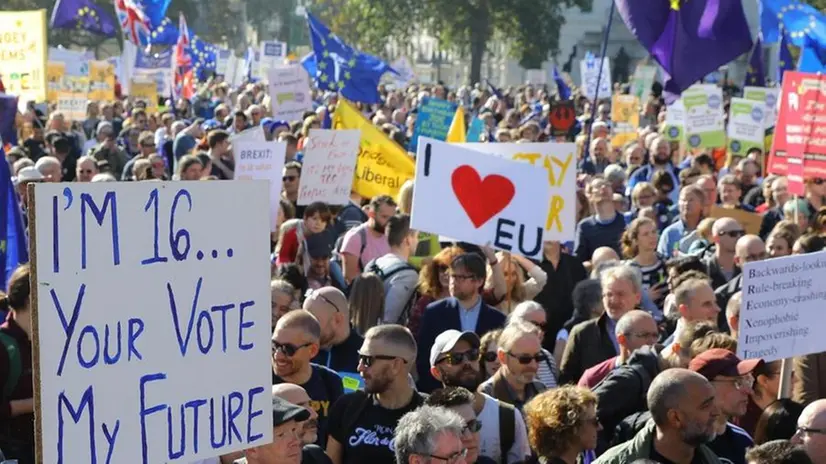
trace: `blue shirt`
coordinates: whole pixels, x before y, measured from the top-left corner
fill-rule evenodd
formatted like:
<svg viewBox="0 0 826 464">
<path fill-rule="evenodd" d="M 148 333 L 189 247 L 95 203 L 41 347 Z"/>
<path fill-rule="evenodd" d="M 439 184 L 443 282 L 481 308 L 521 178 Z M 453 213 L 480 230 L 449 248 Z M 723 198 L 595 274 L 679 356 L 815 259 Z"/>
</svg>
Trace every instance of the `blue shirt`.
<svg viewBox="0 0 826 464">
<path fill-rule="evenodd" d="M 462 332 L 468 331 L 475 332 L 480 312 L 481 311 L 482 297 L 478 296 L 476 304 L 470 308 L 463 308 L 460 303 L 459 308 L 459 314 L 461 329 Z"/>
<path fill-rule="evenodd" d="M 608 317 L 606 318 L 607 322 L 606 326 L 608 333 L 609 337 L 615 347 L 616 353 L 620 353 L 619 345 L 618 342 L 615 331 L 616 323 L 612 318 Z"/>
<path fill-rule="evenodd" d="M 657 252 L 662 256 L 668 259 L 675 256 L 674 251 L 678 249 L 681 240 L 686 233 L 685 223 L 681 220 L 678 220 L 664 229 L 658 243 Z"/>
<path fill-rule="evenodd" d="M 630 197 L 634 187 L 641 182 L 651 182 L 651 181 L 656 170 L 653 165 L 645 165 L 634 171 L 628 181 L 626 189 L 626 196 Z M 679 178 L 675 169 L 670 163 L 665 168 L 672 178 L 674 186 L 675 187 L 670 194 L 670 198 L 674 204 L 678 203 L 680 188 Z"/>
</svg>

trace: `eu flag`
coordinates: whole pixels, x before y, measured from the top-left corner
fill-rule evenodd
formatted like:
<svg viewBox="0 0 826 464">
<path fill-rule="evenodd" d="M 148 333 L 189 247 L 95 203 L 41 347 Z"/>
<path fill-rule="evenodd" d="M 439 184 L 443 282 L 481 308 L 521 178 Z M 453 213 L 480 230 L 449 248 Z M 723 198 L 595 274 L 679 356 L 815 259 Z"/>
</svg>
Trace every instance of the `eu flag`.
<svg viewBox="0 0 826 464">
<path fill-rule="evenodd" d="M 664 88 L 667 100 L 674 101 L 675 96 L 721 66 L 751 50 L 753 43 L 741 1 L 735 0 L 615 0 L 618 10 L 628 28 L 661 66 L 665 79 Z"/>
<path fill-rule="evenodd" d="M 11 171 L 2 147 L 0 147 L 0 207 L 0 256 L 0 287 L 5 291 L 8 278 L 18 265 L 28 262 L 28 250 L 24 224 L 15 188 L 11 180 Z"/>
<path fill-rule="evenodd" d="M 761 12 L 761 32 L 766 43 L 775 43 L 784 36 L 791 44 L 802 48 L 808 46 L 818 46 L 826 49 L 826 16 L 815 8 L 797 0 L 760 0 Z"/>
<path fill-rule="evenodd" d="M 162 24 L 171 0 L 114 0 L 115 10 L 123 32 L 124 38 L 139 46 L 146 46 L 152 44 L 152 39 L 151 32 Z"/>
<path fill-rule="evenodd" d="M 61 29 L 70 29 L 85 30 L 98 35 L 111 38 L 116 37 L 117 33 L 115 19 L 106 11 L 91 0 L 58 0 L 53 9 L 50 24 L 50 28 Z"/>
<path fill-rule="evenodd" d="M 746 76 L 745 86 L 750 86 L 765 87 L 765 68 L 763 54 L 762 40 L 758 38 L 752 51 Z"/>
<path fill-rule="evenodd" d="M 179 35 L 179 29 L 168 17 L 164 17 L 159 24 L 151 27 L 150 30 L 150 42 L 154 45 L 176 45 Z"/>
<path fill-rule="evenodd" d="M 335 35 L 323 24 L 308 12 L 307 17 L 310 34 L 310 38 L 317 65 L 317 72 L 315 76 L 316 84 L 319 89 L 338 92 L 348 100 L 367 103 L 378 103 L 382 100 L 377 89 L 381 76 L 388 71 L 394 71 L 388 64 L 376 57 L 359 52 L 345 43 Z"/>
<path fill-rule="evenodd" d="M 556 84 L 557 88 L 557 92 L 560 100 L 566 100 L 570 99 L 571 90 L 562 77 L 559 73 L 557 68 L 555 65 L 553 72 L 553 78 Z"/>
<path fill-rule="evenodd" d="M 300 62 L 302 66 L 307 72 L 311 77 L 315 78 L 317 71 L 317 64 L 315 58 L 315 53 L 311 52 L 302 58 Z"/>
<path fill-rule="evenodd" d="M 780 42 L 777 75 L 776 79 L 778 83 L 782 83 L 784 73 L 788 70 L 795 70 L 795 65 L 790 46 L 791 46 L 786 36 L 784 34 Z"/>
<path fill-rule="evenodd" d="M 194 70 L 196 75 L 201 81 L 206 80 L 211 72 L 215 71 L 217 64 L 217 48 L 213 45 L 202 40 L 197 35 L 193 35 L 192 42 L 192 46 L 191 50 Z"/>
<path fill-rule="evenodd" d="M 17 132 L 15 126 L 15 121 L 18 110 L 18 97 L 14 95 L 4 93 L 0 95 L 0 147 L 7 145 L 12 146 L 18 144 Z"/>
</svg>

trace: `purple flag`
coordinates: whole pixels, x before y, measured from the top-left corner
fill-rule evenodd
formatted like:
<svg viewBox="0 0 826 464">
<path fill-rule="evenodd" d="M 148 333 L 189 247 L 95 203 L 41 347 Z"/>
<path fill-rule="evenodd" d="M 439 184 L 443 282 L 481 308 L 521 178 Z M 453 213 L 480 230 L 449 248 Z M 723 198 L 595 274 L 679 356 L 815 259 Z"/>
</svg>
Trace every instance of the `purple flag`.
<svg viewBox="0 0 826 464">
<path fill-rule="evenodd" d="M 52 12 L 51 23 L 51 28 L 85 30 L 95 34 L 113 38 L 117 36 L 117 27 L 114 17 L 92 0 L 58 0 Z"/>
<path fill-rule="evenodd" d="M 741 1 L 722 0 L 615 0 L 618 10 L 628 28 L 661 66 L 664 70 L 666 99 L 672 99 L 706 75 L 751 50 L 753 44 Z"/>
<path fill-rule="evenodd" d="M 15 127 L 15 120 L 18 109 L 18 97 L 13 95 L 5 94 L 0 94 L 0 137 L 2 140 L 0 147 L 1 148 L 5 145 L 15 146 L 18 142 L 17 133 Z"/>
</svg>

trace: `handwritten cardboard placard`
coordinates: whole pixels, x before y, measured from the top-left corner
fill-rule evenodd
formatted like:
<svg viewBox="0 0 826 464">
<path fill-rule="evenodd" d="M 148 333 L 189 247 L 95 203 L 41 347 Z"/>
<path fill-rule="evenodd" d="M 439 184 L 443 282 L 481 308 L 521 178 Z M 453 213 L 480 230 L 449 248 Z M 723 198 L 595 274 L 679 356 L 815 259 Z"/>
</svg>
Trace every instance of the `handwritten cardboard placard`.
<svg viewBox="0 0 826 464">
<path fill-rule="evenodd" d="M 188 462 L 268 443 L 272 440 L 271 400 L 269 255 L 268 184 L 258 181 L 239 182 L 164 182 L 31 184 L 29 218 L 33 273 L 34 375 L 38 462 L 127 462 L 136 463 Z"/>
<path fill-rule="evenodd" d="M 332 130 L 314 129 L 310 131 L 308 142 L 304 147 L 304 162 L 297 201 L 297 205 L 307 205 L 313 202 L 320 201 L 332 205 L 343 205 L 348 203 L 353 182 L 357 158 L 359 151 L 361 130 Z"/>
<path fill-rule="evenodd" d="M 459 145 L 476 151 L 531 164 L 542 170 L 545 177 L 545 182 L 549 187 L 546 204 L 541 210 L 546 211 L 544 226 L 544 240 L 570 241 L 575 238 L 576 218 L 576 146 L 572 143 L 469 143 Z"/>
<path fill-rule="evenodd" d="M 271 98 L 272 115 L 274 119 L 292 121 L 301 120 L 304 112 L 313 110 L 312 98 L 310 92 L 309 76 L 300 64 L 284 66 L 278 66 L 268 71 L 269 94 Z"/>
<path fill-rule="evenodd" d="M 416 169 L 416 187 L 414 191 L 411 227 L 419 231 L 449 236 L 456 240 L 482 245 L 490 243 L 497 248 L 532 258 L 538 257 L 542 252 L 544 217 L 536 212 L 547 210 L 549 187 L 545 171 L 521 162 L 516 162 L 497 156 L 489 156 L 457 144 L 450 144 L 422 137 L 417 156 Z"/>
<path fill-rule="evenodd" d="M 818 286 L 826 277 L 826 251 L 746 263 L 743 270 L 742 301 L 740 315 L 740 327 L 738 343 L 738 355 L 743 359 L 761 358 L 768 362 L 776 360 L 826 351 L 826 339 L 818 329 L 823 323 L 822 310 L 826 301 L 826 293 Z"/>
<path fill-rule="evenodd" d="M 710 212 L 710 217 L 717 219 L 718 218 L 730 218 L 734 219 L 742 225 L 746 233 L 755 235 L 759 234 L 760 228 L 762 221 L 762 215 L 759 214 L 738 209 L 725 208 L 717 205 L 713 205 Z"/>
<path fill-rule="evenodd" d="M 270 226 L 272 232 L 278 232 L 277 223 L 280 194 L 282 186 L 282 174 L 286 153 L 286 142 L 276 142 L 244 140 L 233 141 L 232 147 L 235 163 L 234 180 L 267 180 L 269 185 Z"/>
</svg>

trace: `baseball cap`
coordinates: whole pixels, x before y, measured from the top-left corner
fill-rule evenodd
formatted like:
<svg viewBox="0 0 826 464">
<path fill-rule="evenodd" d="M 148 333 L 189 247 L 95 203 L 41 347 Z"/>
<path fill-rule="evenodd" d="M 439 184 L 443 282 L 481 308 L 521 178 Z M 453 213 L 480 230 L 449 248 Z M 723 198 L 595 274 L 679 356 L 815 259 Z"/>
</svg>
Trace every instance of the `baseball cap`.
<svg viewBox="0 0 826 464">
<path fill-rule="evenodd" d="M 310 413 L 306 408 L 295 405 L 284 400 L 274 395 L 272 399 L 273 413 L 273 427 L 278 426 L 293 420 L 300 422 L 308 420 L 310 417 Z"/>
<path fill-rule="evenodd" d="M 19 170 L 14 180 L 14 185 L 19 185 L 23 183 L 42 181 L 44 178 L 42 174 L 33 166 L 27 166 Z"/>
<path fill-rule="evenodd" d="M 451 350 L 460 340 L 464 340 L 471 344 L 473 348 L 479 348 L 481 344 L 480 339 L 476 333 L 471 331 L 461 332 L 455 329 L 451 329 L 445 331 L 438 335 L 431 349 L 429 358 L 431 367 L 435 366 L 437 361 L 442 354 Z"/>
<path fill-rule="evenodd" d="M 303 304 L 303 309 L 310 312 L 325 307 L 335 310 L 337 312 L 344 312 L 348 307 L 348 302 L 347 298 L 342 291 L 337 288 L 331 286 L 327 286 L 319 289 L 308 292 Z"/>
<path fill-rule="evenodd" d="M 307 253 L 314 259 L 328 258 L 332 256 L 334 244 L 331 234 L 326 231 L 322 231 L 322 232 L 309 235 L 306 238 L 306 243 Z"/>
<path fill-rule="evenodd" d="M 709 381 L 713 380 L 718 376 L 735 377 L 745 375 L 751 373 L 756 368 L 763 363 L 763 359 L 756 359 L 742 360 L 729 350 L 719 348 L 715 348 L 704 351 L 690 361 L 689 369 L 702 375 Z"/>
</svg>

